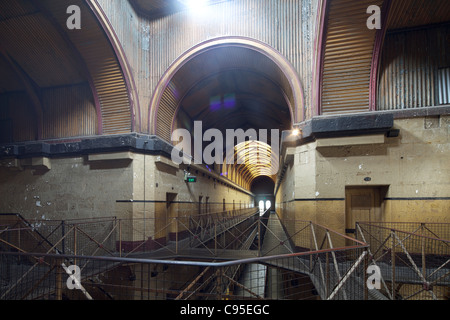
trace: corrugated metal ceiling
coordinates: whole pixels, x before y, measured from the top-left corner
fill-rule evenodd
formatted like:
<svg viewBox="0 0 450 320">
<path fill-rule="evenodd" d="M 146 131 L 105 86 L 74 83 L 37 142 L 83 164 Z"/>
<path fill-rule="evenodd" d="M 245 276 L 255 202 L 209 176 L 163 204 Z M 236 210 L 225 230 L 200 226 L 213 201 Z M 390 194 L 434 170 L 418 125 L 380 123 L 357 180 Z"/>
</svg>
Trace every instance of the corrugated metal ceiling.
<svg viewBox="0 0 450 320">
<path fill-rule="evenodd" d="M 389 25 L 388 29 L 392 30 L 395 29 L 409 28 L 441 23 L 450 21 L 450 2 L 447 0 L 392 0 L 392 7 L 390 13 Z"/>
<path fill-rule="evenodd" d="M 368 111 L 369 105 L 370 76 L 373 50 L 376 30 L 369 30 L 366 25 L 368 17 L 365 13 L 370 5 L 382 5 L 382 1 L 364 0 L 365 1 L 332 0 L 330 4 L 327 28 L 327 34 L 324 54 L 322 84 L 322 114 L 338 114 Z"/>
<path fill-rule="evenodd" d="M 4 51 L 17 62 L 23 70 L 39 87 L 44 88 L 71 84 L 85 82 L 86 80 L 80 72 L 77 63 L 76 53 L 74 53 L 61 36 L 55 29 L 38 8 L 29 1 L 22 0 L 18 1 L 6 0 L 2 0 L 0 6 L 0 43 Z"/>
<path fill-rule="evenodd" d="M 0 44 L 4 58 L 0 63 L 2 78 L 0 82 L 0 93 L 15 91 L 27 91 L 27 86 L 33 86 L 38 91 L 82 84 L 90 84 L 91 91 L 89 100 L 97 103 L 99 111 L 97 115 L 102 121 L 99 126 L 101 133 L 110 134 L 131 132 L 133 123 L 129 90 L 120 63 L 104 30 L 85 0 L 42 0 L 35 2 L 28 0 L 1 0 L 0 5 Z M 82 11 L 82 30 L 71 31 L 66 28 L 67 10 L 69 5 L 78 5 Z M 89 128 L 81 133 L 88 134 L 93 134 L 93 124 L 89 122 Z M 70 120 L 62 118 L 65 113 L 60 113 L 61 122 L 54 125 L 63 128 L 60 124 Z M 60 134 L 53 132 L 53 136 L 63 137 L 67 135 L 67 131 L 61 130 Z M 70 109 L 72 101 L 65 101 L 66 108 Z M 26 86 L 23 82 L 24 78 L 28 78 L 29 82 Z M 85 117 L 92 117 L 91 113 L 87 112 Z M 15 63 L 13 68 L 8 64 Z M 61 102 L 61 97 L 58 97 L 57 101 Z M 90 121 L 86 118 L 83 122 Z M 21 75 L 16 74 L 20 70 Z M 79 120 L 73 119 L 75 123 Z"/>
<path fill-rule="evenodd" d="M 135 7 L 138 12 L 146 16 L 151 19 L 155 19 L 164 16 L 179 12 L 187 9 L 186 2 L 185 0 L 129 0 L 131 4 Z M 231 0 L 209 0 L 209 5 L 227 1 Z"/>
<path fill-rule="evenodd" d="M 179 106 L 190 116 L 192 121 L 203 120 L 205 128 L 216 128 L 222 130 L 236 128 L 274 128 L 287 131 L 292 125 L 288 97 L 292 95 L 288 82 L 277 66 L 267 56 L 245 48 L 230 46 L 210 50 L 192 59 L 183 66 L 172 79 L 165 91 L 159 105 L 157 133 L 169 142 L 173 121 Z"/>
<path fill-rule="evenodd" d="M 386 6 L 387 0 L 362 0 L 358 1 L 348 0 L 330 0 L 329 3 L 326 34 L 322 64 L 322 77 L 321 114 L 340 114 L 369 111 L 369 102 L 371 90 L 370 84 L 375 43 L 376 30 L 369 30 L 366 26 L 367 16 L 366 11 L 370 5 Z M 437 24 L 450 21 L 450 2 L 446 0 L 393 0 L 389 13 L 387 30 L 418 27 L 426 25 Z M 393 51 L 395 48 L 386 48 Z"/>
</svg>

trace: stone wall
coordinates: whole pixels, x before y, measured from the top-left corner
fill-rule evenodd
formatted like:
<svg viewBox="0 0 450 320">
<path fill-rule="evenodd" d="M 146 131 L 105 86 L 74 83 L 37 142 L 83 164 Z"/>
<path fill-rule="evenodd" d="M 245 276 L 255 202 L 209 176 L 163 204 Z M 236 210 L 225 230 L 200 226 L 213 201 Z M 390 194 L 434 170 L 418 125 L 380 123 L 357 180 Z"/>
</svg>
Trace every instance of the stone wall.
<svg viewBox="0 0 450 320">
<path fill-rule="evenodd" d="M 346 192 L 351 188 L 372 188 L 379 189 L 381 194 L 379 213 L 374 218 L 389 222 L 450 222 L 450 171 L 449 154 L 450 148 L 448 131 L 450 122 L 448 115 L 395 119 L 393 129 L 398 130 L 400 135 L 388 138 L 385 134 L 357 135 L 327 138 L 318 138 L 310 142 L 290 149 L 293 159 L 281 184 L 277 196 L 277 208 L 281 216 L 312 221 L 342 232 L 346 229 Z M 291 190 L 294 185 L 293 195 L 288 195 L 286 190 Z"/>
<path fill-rule="evenodd" d="M 221 211 L 225 205 L 226 210 L 236 209 L 249 207 L 254 205 L 252 196 L 227 183 L 223 177 L 221 180 L 202 172 L 197 173 L 197 182 L 192 184 L 184 182 L 184 169 L 172 166 L 170 160 L 161 156 L 147 155 L 130 152 L 119 152 L 58 158 L 37 157 L 24 159 L 2 158 L 0 169 L 0 191 L 2 198 L 0 205 L 0 213 L 19 213 L 27 219 L 83 219 L 97 217 L 116 217 L 124 219 L 154 218 L 155 212 L 165 210 L 167 195 L 171 194 L 174 198 L 170 200 L 177 204 L 181 215 L 199 213 L 198 203 L 201 196 L 203 205 L 202 212 Z M 206 198 L 210 204 L 206 209 Z"/>
</svg>

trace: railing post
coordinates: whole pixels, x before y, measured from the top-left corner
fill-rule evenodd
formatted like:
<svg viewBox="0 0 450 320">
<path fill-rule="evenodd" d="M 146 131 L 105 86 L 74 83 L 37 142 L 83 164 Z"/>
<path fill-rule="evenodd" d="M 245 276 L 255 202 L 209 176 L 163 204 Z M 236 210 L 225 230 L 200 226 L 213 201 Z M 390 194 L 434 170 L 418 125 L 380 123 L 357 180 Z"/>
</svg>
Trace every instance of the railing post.
<svg viewBox="0 0 450 320">
<path fill-rule="evenodd" d="M 175 217 L 176 227 L 176 247 L 175 251 L 178 256 L 178 249 L 179 233 L 179 226 L 178 217 Z"/>
<path fill-rule="evenodd" d="M 392 299 L 394 300 L 396 299 L 395 284 L 395 241 L 394 230 L 391 230 L 391 283 Z"/>
<path fill-rule="evenodd" d="M 217 300 L 222 300 L 223 290 L 222 286 L 223 284 L 223 270 L 220 266 L 216 272 L 217 281 L 216 279 L 216 288 Z"/>
<path fill-rule="evenodd" d="M 63 237 L 62 244 L 62 253 L 65 254 L 65 222 L 63 219 L 61 223 L 62 235 L 62 239 Z"/>
<path fill-rule="evenodd" d="M 329 252 L 326 252 L 326 263 L 325 268 L 326 266 L 325 275 L 326 280 L 325 291 L 325 296 L 327 297 L 329 296 L 330 280 L 330 270 L 329 256 Z M 311 254 L 310 257 L 312 256 Z"/>
<path fill-rule="evenodd" d="M 262 216 L 258 215 L 258 245 L 258 255 L 260 258 L 261 254 L 261 217 Z"/>
<path fill-rule="evenodd" d="M 73 231 L 74 233 L 74 248 L 73 252 L 74 256 L 78 255 L 77 254 L 77 227 L 78 229 L 77 225 L 74 225 Z M 78 264 L 76 262 L 76 258 L 75 258 L 74 263 L 74 265 Z"/>
<path fill-rule="evenodd" d="M 62 262 L 58 260 L 55 261 L 56 265 L 56 269 L 55 267 L 56 273 L 56 300 L 60 301 L 61 299 L 62 301 L 62 290 L 63 286 L 62 281 L 63 268 L 62 267 Z"/>
<path fill-rule="evenodd" d="M 122 257 L 122 222 L 121 224 L 122 219 L 119 219 L 118 221 L 119 225 L 118 228 L 119 226 L 119 257 Z"/>
<path fill-rule="evenodd" d="M 218 222 L 214 223 L 214 240 L 215 238 L 214 245 L 215 255 L 217 255 L 217 248 L 218 242 L 217 244 L 218 239 L 217 238 L 217 223 Z"/>
<path fill-rule="evenodd" d="M 369 254 L 367 246 L 364 250 L 366 253 L 364 260 L 364 267 L 363 271 L 364 277 L 363 285 L 364 289 L 364 300 L 368 300 L 368 287 L 367 283 L 368 279 L 368 275 L 367 271 L 369 266 Z"/>
<path fill-rule="evenodd" d="M 311 231 L 311 236 L 309 237 L 310 241 L 310 246 L 309 250 L 312 251 L 313 251 L 313 241 L 314 231 L 313 227 L 312 222 L 309 222 Z M 313 259 L 312 254 L 309 255 L 310 259 L 310 271 L 312 271 L 313 263 Z"/>
<path fill-rule="evenodd" d="M 421 238 L 421 245 L 422 263 L 422 273 L 424 278 L 426 278 L 427 277 L 426 268 L 425 249 L 425 237 L 423 236 Z M 424 223 L 422 223 L 421 226 L 422 235 L 423 235 Z"/>
</svg>

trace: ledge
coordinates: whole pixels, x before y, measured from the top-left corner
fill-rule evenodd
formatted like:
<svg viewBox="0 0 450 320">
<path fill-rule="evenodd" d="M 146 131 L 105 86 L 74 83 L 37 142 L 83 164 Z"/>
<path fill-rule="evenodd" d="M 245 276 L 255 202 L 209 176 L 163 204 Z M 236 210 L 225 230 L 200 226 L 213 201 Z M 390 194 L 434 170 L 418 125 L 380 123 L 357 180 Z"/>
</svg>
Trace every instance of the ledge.
<svg viewBox="0 0 450 320">
<path fill-rule="evenodd" d="M 316 148 L 334 147 L 353 146 L 360 145 L 381 144 L 385 144 L 385 135 L 381 134 L 376 135 L 366 135 L 359 137 L 351 136 L 353 137 L 339 137 L 331 138 L 317 139 L 317 143 Z"/>
<path fill-rule="evenodd" d="M 156 136 L 131 133 L 133 134 L 90 137 L 84 137 L 76 139 L 52 141 L 38 141 L 0 145 L 0 159 L 5 158 L 17 158 L 50 157 L 72 156 L 89 155 L 94 159 L 91 155 L 107 153 L 137 152 L 156 155 L 162 155 L 170 157 L 173 146 Z"/>
<path fill-rule="evenodd" d="M 88 156 L 88 161 L 101 161 L 120 160 L 133 160 L 133 156 L 131 152 L 119 152 L 117 153 L 108 153 L 96 154 L 92 154 Z"/>
<path fill-rule="evenodd" d="M 398 135 L 398 130 L 394 130 L 394 115 L 391 113 L 367 112 L 358 114 L 327 116 L 318 116 L 296 125 L 302 132 L 301 136 L 292 136 L 291 131 L 284 131 L 282 135 L 281 146 L 281 150 L 280 154 L 283 155 L 287 152 L 287 148 L 299 146 L 322 139 L 343 138 L 369 136 L 385 136 L 392 137 Z M 349 144 L 356 139 L 341 139 L 341 143 L 348 143 L 344 140 L 348 140 Z M 327 145 L 333 140 L 324 140 Z"/>
</svg>

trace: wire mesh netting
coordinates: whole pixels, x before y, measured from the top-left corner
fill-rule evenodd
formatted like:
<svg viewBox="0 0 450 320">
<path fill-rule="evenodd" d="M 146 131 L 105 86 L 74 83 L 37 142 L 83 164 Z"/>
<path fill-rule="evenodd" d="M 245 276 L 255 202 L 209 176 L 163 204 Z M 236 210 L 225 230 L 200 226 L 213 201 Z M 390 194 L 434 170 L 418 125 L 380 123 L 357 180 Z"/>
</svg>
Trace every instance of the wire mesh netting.
<svg viewBox="0 0 450 320">
<path fill-rule="evenodd" d="M 332 256 L 330 252 L 312 255 L 267 257 L 223 262 L 208 262 L 168 260 L 164 261 L 106 257 L 86 257 L 62 255 L 7 253 L 0 254 L 0 265 L 1 277 L 0 300 L 26 300 L 31 299 L 54 300 L 66 299 L 71 300 L 197 300 L 232 300 L 293 299 L 297 300 L 339 299 L 364 299 L 364 285 L 359 279 L 364 276 L 363 264 L 358 265 L 342 256 L 338 258 L 337 270 L 329 267 L 329 260 Z M 348 276 L 343 282 L 342 277 Z"/>
<path fill-rule="evenodd" d="M 430 299 L 437 300 L 450 298 L 450 224 L 440 223 L 359 223 L 357 227 L 358 238 L 369 244 L 370 262 L 380 268 L 383 284 L 381 291 L 391 299 L 401 299 L 408 300 L 416 299 L 425 300 Z"/>
<path fill-rule="evenodd" d="M 304 299 L 309 300 L 326 299 L 349 300 L 376 299 L 448 299 L 449 279 L 449 255 L 448 224 L 378 224 L 358 223 L 356 240 L 309 221 L 280 220 L 275 213 L 266 212 L 262 214 L 247 208 L 241 210 L 176 217 L 162 221 L 155 219 L 126 219 L 106 218 L 58 221 L 35 221 L 31 223 L 19 216 L 3 217 L 0 226 L 0 300 L 33 299 L 203 300 L 244 299 L 255 300 L 266 299 L 279 300 Z M 369 286 L 368 266 L 376 266 L 380 274 L 376 290 Z"/>
</svg>

